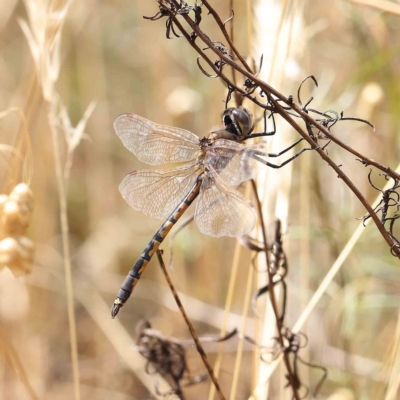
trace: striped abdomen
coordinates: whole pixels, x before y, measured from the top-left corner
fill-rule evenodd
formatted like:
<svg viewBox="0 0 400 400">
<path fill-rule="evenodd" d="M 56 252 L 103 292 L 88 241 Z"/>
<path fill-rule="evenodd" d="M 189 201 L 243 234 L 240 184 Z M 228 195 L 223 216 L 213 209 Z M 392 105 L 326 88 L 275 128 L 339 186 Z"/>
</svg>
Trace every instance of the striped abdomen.
<svg viewBox="0 0 400 400">
<path fill-rule="evenodd" d="M 158 249 L 160 245 L 174 225 L 179 219 L 199 194 L 201 185 L 201 179 L 198 179 L 195 185 L 191 191 L 179 205 L 175 209 L 154 236 L 129 272 L 122 285 L 119 291 L 112 307 L 111 313 L 112 319 L 118 314 L 119 310 L 126 302 L 129 298 L 134 288 L 152 257 Z"/>
</svg>

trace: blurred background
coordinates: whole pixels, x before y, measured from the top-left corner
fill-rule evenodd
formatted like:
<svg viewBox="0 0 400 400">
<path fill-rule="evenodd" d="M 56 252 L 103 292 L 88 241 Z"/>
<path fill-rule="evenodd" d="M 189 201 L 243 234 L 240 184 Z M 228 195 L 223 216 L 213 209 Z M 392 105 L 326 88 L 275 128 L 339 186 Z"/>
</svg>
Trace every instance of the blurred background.
<svg viewBox="0 0 400 400">
<path fill-rule="evenodd" d="M 0 2 L 0 112 L 16 107 L 23 111 L 0 114 L 0 192 L 8 196 L 19 182 L 30 184 L 35 205 L 26 235 L 35 244 L 35 256 L 30 275 L 15 277 L 7 266 L 0 271 L 0 399 L 148 399 L 158 396 L 154 388 L 158 381 L 161 391 L 165 389 L 161 376 L 150 377 L 144 372 L 145 361 L 134 348 L 136 324 L 145 317 L 164 336 L 186 339 L 190 337 L 156 260 L 152 260 L 131 299 L 114 321 L 108 313 L 124 277 L 161 223 L 131 209 L 120 196 L 118 186 L 123 177 L 132 170 L 147 168 L 122 146 L 111 124 L 120 113 L 131 112 L 153 121 L 190 130 L 201 137 L 220 123 L 220 116 L 225 107 L 226 89 L 220 81 L 206 78 L 196 66 L 197 55 L 184 39 L 166 40 L 164 19 L 153 22 L 142 19 L 159 11 L 155 1 L 123 0 L 72 2 L 34 0 Z M 257 62 L 264 53 L 263 78 L 287 95 L 295 95 L 302 80 L 311 73 L 319 81 L 318 89 L 309 81 L 302 89 L 303 103 L 312 94 L 314 107 L 322 111 L 331 109 L 373 122 L 376 132 L 364 124 L 348 121 L 336 125 L 331 131 L 353 148 L 394 169 L 398 168 L 400 105 L 399 2 L 377 1 L 373 10 L 360 2 L 337 0 L 318 2 L 307 1 L 235 0 L 234 38 L 241 53 Z M 309 338 L 303 357 L 328 369 L 328 376 L 320 392 L 320 399 L 396 399 L 400 378 L 399 265 L 373 223 L 366 228 L 302 330 Z M 326 164 L 315 154 L 307 153 L 282 170 L 262 171 L 258 182 L 263 188 L 267 227 L 272 238 L 275 213 L 283 219 L 285 249 L 289 264 L 287 326 L 292 327 L 359 224 L 366 211 Z M 219 337 L 222 321 L 257 339 L 265 321 L 246 308 L 248 279 L 253 293 L 266 276 L 254 273 L 250 252 L 231 238 L 213 238 L 202 235 L 192 223 L 175 238 L 172 278 L 199 335 Z M 226 397 L 246 400 L 260 381 L 259 371 L 265 367 L 251 344 L 236 337 L 225 343 L 219 377 Z M 79 388 L 74 388 L 68 308 L 68 282 L 64 270 L 57 172 L 57 161 L 65 171 L 63 182 L 68 215 L 70 256 L 79 371 Z M 366 180 L 369 170 L 344 151 L 331 145 L 328 153 L 342 167 L 372 204 L 378 194 Z M 283 371 L 278 368 L 267 390 L 271 399 L 290 399 Z M 270 143 L 276 153 L 299 136 L 277 118 L 279 139 Z M 188 399 L 209 399 L 210 379 L 183 390 Z M 188 346 L 187 360 L 192 376 L 205 374 L 205 369 L 194 347 Z M 321 370 L 302 368 L 301 377 L 312 393 L 322 375 Z M 223 40 L 215 24 L 204 10 L 202 28 L 214 40 Z M 229 314 L 224 313 L 233 263 L 238 267 Z M 230 1 L 210 1 L 224 20 L 230 16 Z M 212 342 L 204 347 L 212 363 L 216 360 L 218 344 Z M 371 180 L 381 188 L 387 182 L 375 171 Z M 168 262 L 168 240 L 162 246 Z M 391 12 L 381 12 L 384 7 L 392 7 Z M 245 103 L 257 116 L 261 113 Z M 54 131 L 59 141 L 54 148 Z"/>
</svg>

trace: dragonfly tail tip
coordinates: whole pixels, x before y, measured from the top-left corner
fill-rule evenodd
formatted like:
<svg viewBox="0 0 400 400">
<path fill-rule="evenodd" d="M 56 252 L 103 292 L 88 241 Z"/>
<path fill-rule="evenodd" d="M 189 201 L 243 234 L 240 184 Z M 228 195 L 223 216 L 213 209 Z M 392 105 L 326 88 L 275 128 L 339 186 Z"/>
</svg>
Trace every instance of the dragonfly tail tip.
<svg viewBox="0 0 400 400">
<path fill-rule="evenodd" d="M 121 307 L 121 305 L 119 304 L 113 304 L 112 308 L 111 309 L 111 318 L 114 319 L 117 315 Z"/>
</svg>

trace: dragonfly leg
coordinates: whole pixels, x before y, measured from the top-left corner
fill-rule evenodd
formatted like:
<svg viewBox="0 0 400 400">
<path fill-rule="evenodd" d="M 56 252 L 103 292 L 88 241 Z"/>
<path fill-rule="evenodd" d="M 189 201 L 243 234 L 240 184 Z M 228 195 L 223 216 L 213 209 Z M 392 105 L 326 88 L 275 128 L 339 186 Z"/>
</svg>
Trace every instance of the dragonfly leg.
<svg viewBox="0 0 400 400">
<path fill-rule="evenodd" d="M 273 130 L 269 132 L 267 132 L 267 114 L 266 114 L 268 110 L 266 109 L 265 108 L 263 117 L 264 121 L 264 131 L 261 133 L 252 133 L 246 137 L 245 138 L 244 140 L 251 139 L 251 138 L 267 136 L 271 136 L 275 135 L 276 131 L 276 127 L 274 115 L 273 111 L 268 118 L 271 118 L 272 120 L 273 126 Z"/>
<path fill-rule="evenodd" d="M 268 153 L 268 157 L 278 157 L 290 150 L 303 140 L 305 139 L 301 138 L 293 144 L 288 147 L 280 152 L 276 154 L 274 153 Z M 308 148 L 311 150 L 314 148 Z M 297 157 L 296 155 L 294 158 Z M 308 149 L 303 149 L 306 150 Z"/>
<path fill-rule="evenodd" d="M 277 169 L 281 168 L 287 164 L 292 161 L 306 151 L 310 150 L 314 150 L 318 148 L 320 146 L 316 147 L 305 148 L 300 151 L 290 158 L 279 165 L 273 164 L 266 161 L 260 157 L 256 155 L 253 155 L 253 158 L 262 163 L 270 167 Z M 268 156 L 273 157 L 277 157 L 296 145 L 299 141 L 287 149 L 280 153 L 271 155 L 272 154 L 268 154 Z"/>
</svg>

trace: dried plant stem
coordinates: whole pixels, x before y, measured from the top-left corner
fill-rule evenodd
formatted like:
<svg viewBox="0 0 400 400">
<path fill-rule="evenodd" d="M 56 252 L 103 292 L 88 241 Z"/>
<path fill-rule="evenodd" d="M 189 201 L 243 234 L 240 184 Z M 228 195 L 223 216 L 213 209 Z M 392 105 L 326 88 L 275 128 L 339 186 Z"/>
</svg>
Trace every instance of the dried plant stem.
<svg viewBox="0 0 400 400">
<path fill-rule="evenodd" d="M 274 74 L 275 64 L 277 57 L 277 53 L 279 41 L 281 35 L 282 29 L 283 24 L 287 8 L 287 0 L 282 0 L 281 13 L 274 42 L 274 46 L 271 61 L 269 76 L 267 80 L 269 82 L 271 82 Z"/>
<path fill-rule="evenodd" d="M 208 1 L 204 0 L 202 2 L 209 12 L 214 18 L 222 32 L 229 45 L 229 46 L 233 51 L 247 71 L 251 73 L 251 69 L 250 67 L 235 46 L 232 39 L 227 32 L 224 25 L 217 12 L 209 5 Z M 177 4 L 176 0 L 174 4 Z M 185 18 L 186 20 L 186 15 Z"/>
<path fill-rule="evenodd" d="M 233 44 L 234 42 L 234 21 L 233 16 L 232 18 L 229 23 L 230 23 L 230 35 L 229 35 L 232 41 Z M 235 85 L 237 85 L 236 72 L 236 71 L 233 67 L 231 68 L 232 72 L 232 80 Z M 229 4 L 230 12 L 234 13 L 233 12 L 234 6 L 234 2 L 233 0 L 229 0 Z M 233 53 L 233 49 L 231 46 L 230 51 L 231 49 L 231 53 Z M 238 101 L 238 98 L 235 98 L 236 102 Z"/>
<path fill-rule="evenodd" d="M 251 46 L 253 38 L 252 37 L 252 9 L 251 0 L 246 0 L 246 10 L 247 24 L 248 46 L 248 53 L 250 54 L 252 53 L 252 49 Z"/>
<path fill-rule="evenodd" d="M 394 344 L 391 359 L 391 372 L 389 381 L 386 395 L 384 400 L 394 400 L 397 398 L 397 394 L 399 390 L 400 382 L 400 310 L 399 308 L 398 315 L 396 332 L 394 340 Z"/>
<path fill-rule="evenodd" d="M 220 334 L 221 337 L 224 337 L 227 331 L 228 321 L 230 313 L 232 306 L 233 296 L 238 274 L 239 263 L 242 245 L 237 241 L 236 242 L 229 283 L 227 295 L 225 303 L 224 314 Z M 218 351 L 216 360 L 214 366 L 214 373 L 217 378 L 219 377 L 219 373 L 222 362 L 223 354 L 224 342 L 220 342 L 218 347 Z M 208 400 L 213 400 L 215 395 L 215 386 L 211 385 L 209 393 Z"/>
<path fill-rule="evenodd" d="M 290 55 L 293 38 L 293 33 L 294 21 L 295 17 L 299 14 L 299 9 L 298 11 L 299 5 L 299 0 L 294 0 L 290 11 L 290 17 L 288 38 L 285 49 L 285 55 L 284 59 L 286 63 L 287 60 L 289 55 Z M 279 79 L 275 80 L 277 81 L 277 87 L 281 89 L 283 88 L 283 83 L 286 75 L 285 74 L 285 70 L 284 65 L 286 64 L 280 64 L 284 67 L 280 68 Z"/>
<path fill-rule="evenodd" d="M 215 46 L 211 39 L 201 31 L 187 15 L 183 15 L 184 19 L 188 22 L 191 27 L 209 48 L 217 54 L 227 64 L 234 67 L 245 76 L 253 80 L 261 88 L 266 92 L 274 95 L 289 106 L 295 111 L 307 122 L 319 130 L 331 140 L 363 161 L 368 165 L 371 165 L 386 173 L 391 177 L 400 179 L 400 175 L 395 173 L 393 170 L 363 155 L 341 141 L 326 128 L 316 121 L 312 117 L 296 104 L 288 101 L 288 98 L 268 84 L 255 76 L 250 72 L 239 65 L 229 57 L 221 53 Z M 281 115 L 311 146 L 318 146 L 312 139 L 293 119 L 282 107 L 279 103 L 272 99 L 274 105 L 277 113 Z M 320 156 L 330 165 L 335 169 L 336 164 L 320 149 L 316 149 Z M 344 180 L 344 173 L 337 167 L 338 175 Z M 189 43 L 198 50 L 199 47 Z M 187 39 L 190 39 L 190 36 L 184 34 Z M 202 57 L 209 58 L 202 53 Z M 182 26 L 177 24 L 181 31 Z M 353 190 L 354 184 L 349 187 Z M 176 17 L 173 22 L 177 22 Z"/>
<path fill-rule="evenodd" d="M 239 339 L 234 370 L 231 388 L 230 400 L 235 400 L 236 398 L 238 382 L 240 377 L 240 370 L 243 352 L 244 341 L 244 337 L 246 332 L 246 327 L 249 309 L 252 293 L 254 274 L 254 269 L 250 264 L 247 281 L 242 314 L 242 324 L 240 328 L 240 332 L 241 336 Z"/>
<path fill-rule="evenodd" d="M 1 331 L 0 336 L 0 348 L 4 353 L 6 359 L 10 365 L 14 370 L 18 376 L 29 395 L 33 400 L 39 400 L 39 397 L 37 396 L 30 383 L 26 372 L 20 358 L 11 341 L 6 335 L 5 331 Z"/>
<path fill-rule="evenodd" d="M 67 183 L 64 179 L 61 158 L 59 136 L 56 124 L 56 119 L 54 105 L 48 103 L 48 118 L 52 137 L 55 162 L 56 177 L 59 197 L 60 218 L 63 252 L 63 262 L 65 273 L 69 330 L 71 353 L 73 375 L 74 397 L 75 400 L 80 400 L 80 381 L 78 359 L 78 351 L 76 325 L 74 309 L 74 296 L 72 278 L 72 272 L 70 256 L 69 229 L 67 210 L 67 192 L 66 187 Z"/>
<path fill-rule="evenodd" d="M 180 311 L 188 327 L 190 333 L 195 343 L 197 349 L 209 374 L 211 379 L 213 382 L 220 399 L 222 400 L 226 400 L 218 381 L 209 362 L 206 354 L 201 344 L 197 334 L 193 326 L 184 309 L 177 292 L 169 275 L 166 267 L 162 257 L 162 251 L 157 250 L 157 255 L 160 266 L 163 272 L 169 286 Z"/>
<path fill-rule="evenodd" d="M 300 219 L 301 223 L 300 252 L 300 298 L 301 310 L 305 309 L 308 301 L 310 288 L 309 282 L 310 272 L 310 250 L 311 246 L 310 239 L 311 235 L 310 230 L 310 206 L 311 202 L 310 197 L 310 184 L 309 180 L 310 176 L 310 157 L 303 157 L 300 162 Z M 302 382 L 306 387 L 310 387 L 310 369 L 305 367 L 302 373 Z M 308 345 L 302 349 L 302 358 L 308 361 L 310 352 Z M 307 327 L 303 331 L 308 337 Z"/>
<path fill-rule="evenodd" d="M 21 122 L 20 128 L 19 129 L 17 142 L 14 146 L 10 147 L 10 152 L 17 156 L 12 161 L 8 170 L 12 175 L 8 180 L 10 185 L 15 184 L 21 175 L 22 181 L 30 185 L 32 180 L 33 170 L 33 158 L 31 144 L 28 127 L 28 121 L 23 111 L 17 107 L 11 107 L 0 113 L 0 119 L 4 118 L 12 113 L 16 114 Z M 3 188 L 4 193 L 9 191 L 8 188 Z M 21 132 L 22 136 L 18 136 Z"/>
<path fill-rule="evenodd" d="M 277 338 L 279 344 L 282 350 L 286 349 L 284 341 L 282 334 L 282 327 L 279 315 L 278 305 L 275 290 L 273 283 L 273 278 L 270 266 L 270 262 L 269 255 L 266 230 L 264 222 L 262 210 L 262 206 L 260 200 L 258 196 L 257 187 L 255 182 L 252 178 L 251 183 L 253 190 L 254 195 L 256 202 L 256 206 L 261 226 L 262 238 L 263 236 L 264 251 L 266 259 L 267 271 L 270 288 L 268 291 L 270 301 L 275 317 L 278 337 Z M 294 378 L 294 376 L 288 353 L 284 351 L 283 356 L 287 372 L 287 376 L 288 380 L 293 392 L 293 396 L 296 400 L 300 400 L 300 397 L 297 391 L 297 387 Z"/>
<path fill-rule="evenodd" d="M 253 74 L 248 67 L 231 42 L 227 39 L 229 44 L 234 50 L 235 54 L 241 62 L 243 67 L 237 63 L 230 57 L 222 52 L 216 47 L 214 42 L 204 33 L 188 14 L 181 15 L 196 35 L 226 64 L 232 67 L 249 79 L 266 93 L 273 95 L 278 99 L 290 107 L 308 124 L 316 128 L 335 143 L 351 153 L 361 160 L 366 165 L 371 165 L 384 172 L 388 175 L 395 179 L 400 179 L 400 175 L 389 168 L 365 156 L 344 143 L 308 114 L 305 110 L 282 94 L 270 85 Z M 271 95 L 270 100 L 274 107 L 274 112 L 280 115 L 284 119 L 312 146 L 322 159 L 328 163 L 356 196 L 366 209 L 376 225 L 381 234 L 390 247 L 393 253 L 400 258 L 400 249 L 395 244 L 393 240 L 368 202 L 349 178 L 340 168 L 317 144 L 311 137 L 288 113 Z M 243 90 L 233 85 L 220 69 L 218 69 L 200 47 L 193 41 L 188 33 L 179 22 L 176 15 L 171 15 L 172 20 L 176 26 L 182 33 L 189 43 L 201 56 L 217 74 L 217 76 L 224 80 L 230 87 L 234 87 L 239 93 L 243 94 Z M 213 8 L 209 5 L 208 1 L 204 0 L 203 4 L 213 16 L 224 35 L 227 35 L 225 28 L 218 15 Z M 255 98 L 247 95 L 247 93 L 244 95 L 257 104 L 260 104 Z M 169 0 L 177 7 L 179 7 L 177 0 Z M 264 109 L 267 106 L 261 104 Z"/>
<path fill-rule="evenodd" d="M 365 226 L 369 224 L 370 218 L 363 223 L 362 221 L 358 226 L 327 274 L 316 291 L 291 331 L 294 333 L 298 333 L 312 312 L 333 279 L 340 269 L 362 234 L 365 230 Z M 262 389 L 262 387 L 270 378 L 282 359 L 282 354 L 271 363 L 269 368 L 263 378 L 263 383 L 258 386 L 253 392 L 251 399 L 256 398 L 258 394 Z M 372 206 L 374 209 L 381 200 L 381 196 L 378 195 Z M 392 182 L 389 181 L 383 190 L 386 190 L 392 186 Z M 400 173 L 400 163 L 396 169 L 396 173 Z"/>
</svg>

